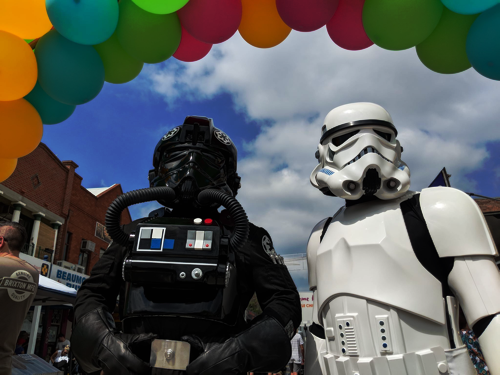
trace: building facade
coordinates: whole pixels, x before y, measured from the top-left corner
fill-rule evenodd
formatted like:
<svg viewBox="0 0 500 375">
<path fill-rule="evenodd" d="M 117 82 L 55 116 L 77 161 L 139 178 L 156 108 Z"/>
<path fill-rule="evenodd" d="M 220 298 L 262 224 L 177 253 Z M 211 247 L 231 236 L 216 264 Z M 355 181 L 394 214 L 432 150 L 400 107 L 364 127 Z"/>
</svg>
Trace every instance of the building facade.
<svg viewBox="0 0 500 375">
<path fill-rule="evenodd" d="M 111 186 L 87 189 L 82 186 L 82 177 L 75 172 L 78 166 L 74 161 L 61 161 L 45 144 L 41 143 L 33 152 L 19 160 L 15 172 L 5 181 L 0 184 L 0 221 L 17 221 L 26 228 L 28 235 L 28 242 L 20 255 L 21 258 L 34 265 L 43 276 L 49 277 L 75 289 L 79 288 L 108 246 L 111 240 L 104 227 L 106 211 L 113 200 L 123 193 L 120 183 Z M 43 358 L 51 355 L 55 347 L 57 334 L 62 333 L 69 337 L 71 310 L 69 306 L 48 306 L 43 308 L 35 352 Z M 121 215 L 121 223 L 126 224 L 132 221 L 127 208 Z M 33 314 L 31 310 L 22 329 L 29 332 Z"/>
<path fill-rule="evenodd" d="M 480 208 L 488 224 L 490 232 L 498 250 L 500 251 L 500 198 L 482 198 L 478 199 L 474 199 Z M 497 263 L 500 267 L 500 259 L 497 259 Z"/>
</svg>

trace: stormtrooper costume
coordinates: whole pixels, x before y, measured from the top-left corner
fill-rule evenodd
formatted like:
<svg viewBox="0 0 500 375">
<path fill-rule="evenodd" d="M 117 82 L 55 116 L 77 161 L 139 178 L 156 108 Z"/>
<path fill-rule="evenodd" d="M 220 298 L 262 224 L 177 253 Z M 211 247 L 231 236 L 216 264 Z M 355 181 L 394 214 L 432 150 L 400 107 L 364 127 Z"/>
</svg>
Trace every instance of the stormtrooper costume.
<svg viewBox="0 0 500 375">
<path fill-rule="evenodd" d="M 316 157 L 319 163 L 310 176 L 311 184 L 327 195 L 345 199 L 347 204 L 332 216 L 317 224 L 311 233 L 307 250 L 310 288 L 313 292 L 316 324 L 310 329 L 306 355 L 306 375 L 472 375 L 476 373 L 459 335 L 458 317 L 460 305 L 470 326 L 475 331 L 492 375 L 500 375 L 500 275 L 493 258 L 498 255 L 485 220 L 476 203 L 467 195 L 456 189 L 439 187 L 423 189 L 420 193 L 409 191 L 410 173 L 408 166 L 401 159 L 402 147 L 396 138 L 397 131 L 388 112 L 380 106 L 370 103 L 354 103 L 335 108 L 326 116 Z"/>
</svg>

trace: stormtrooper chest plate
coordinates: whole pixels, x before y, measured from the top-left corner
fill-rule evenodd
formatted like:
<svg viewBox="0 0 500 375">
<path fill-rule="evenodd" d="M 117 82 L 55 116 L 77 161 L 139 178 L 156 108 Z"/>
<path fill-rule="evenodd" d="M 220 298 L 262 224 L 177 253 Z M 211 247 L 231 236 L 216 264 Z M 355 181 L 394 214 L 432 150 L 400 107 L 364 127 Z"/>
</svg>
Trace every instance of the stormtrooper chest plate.
<svg viewBox="0 0 500 375">
<path fill-rule="evenodd" d="M 320 315 L 329 302 L 339 296 L 352 296 L 376 302 L 409 312 L 441 325 L 445 325 L 445 312 L 442 295 L 441 283 L 424 268 L 416 257 L 411 244 L 400 207 L 402 198 L 391 201 L 377 201 L 364 203 L 343 209 L 332 221 L 318 249 L 316 261 L 318 304 Z"/>
</svg>

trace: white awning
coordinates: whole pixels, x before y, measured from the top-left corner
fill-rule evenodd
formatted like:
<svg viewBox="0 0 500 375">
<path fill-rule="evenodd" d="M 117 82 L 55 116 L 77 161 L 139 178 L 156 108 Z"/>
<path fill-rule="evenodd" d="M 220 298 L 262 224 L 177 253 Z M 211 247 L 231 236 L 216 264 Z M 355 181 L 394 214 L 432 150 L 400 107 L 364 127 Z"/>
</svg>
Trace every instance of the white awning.
<svg viewBox="0 0 500 375">
<path fill-rule="evenodd" d="M 73 304 L 76 298 L 77 291 L 76 290 L 44 276 L 40 275 L 39 280 L 38 290 L 32 305 L 36 306 L 39 305 L 52 305 L 69 304 Z"/>
</svg>

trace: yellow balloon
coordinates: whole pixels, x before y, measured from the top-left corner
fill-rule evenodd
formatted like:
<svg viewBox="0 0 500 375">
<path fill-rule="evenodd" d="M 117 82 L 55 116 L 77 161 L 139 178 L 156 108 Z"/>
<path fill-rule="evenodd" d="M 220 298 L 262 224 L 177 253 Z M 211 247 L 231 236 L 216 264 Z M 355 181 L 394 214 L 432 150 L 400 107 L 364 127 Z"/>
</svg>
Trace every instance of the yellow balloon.
<svg viewBox="0 0 500 375">
<path fill-rule="evenodd" d="M 8 101 L 20 99 L 29 93 L 35 86 L 37 79 L 37 62 L 34 53 L 29 44 L 19 37 L 4 31 L 0 31 L 0 101 Z"/>
<path fill-rule="evenodd" d="M 51 29 L 52 25 L 46 12 L 45 0 L 0 0 L 0 29 L 16 35 L 23 39 L 35 39 L 41 37 Z"/>
<path fill-rule="evenodd" d="M 33 151 L 38 145 L 42 139 L 43 131 L 42 121 L 37 111 L 29 102 L 23 99 L 12 101 L 0 101 L 0 136 L 2 140 L 2 144 L 0 148 L 0 159 L 15 159 L 26 155 Z"/>
<path fill-rule="evenodd" d="M 4 182 L 7 178 L 11 176 L 15 169 L 17 165 L 18 160 L 16 159 L 0 159 L 0 182 Z"/>
</svg>

